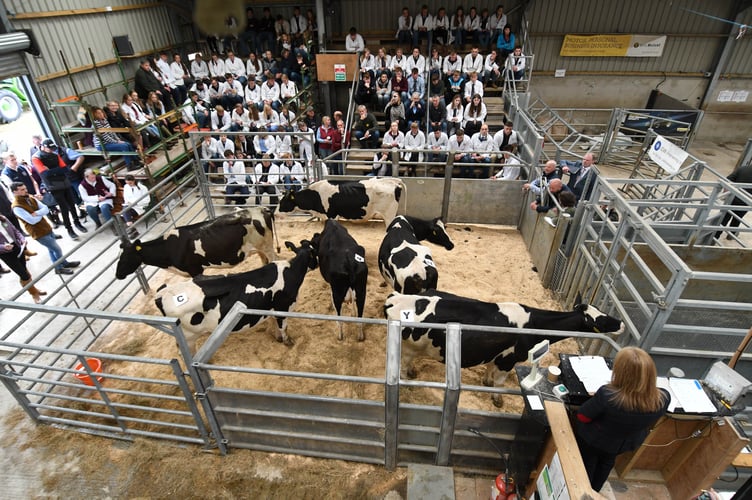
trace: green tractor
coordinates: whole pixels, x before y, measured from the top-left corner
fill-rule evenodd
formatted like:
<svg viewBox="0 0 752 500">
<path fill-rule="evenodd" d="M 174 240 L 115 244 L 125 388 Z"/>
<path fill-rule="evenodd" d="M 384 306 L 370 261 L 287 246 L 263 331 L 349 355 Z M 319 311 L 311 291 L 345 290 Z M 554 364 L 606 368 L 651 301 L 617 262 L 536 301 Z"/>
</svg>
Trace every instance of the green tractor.
<svg viewBox="0 0 752 500">
<path fill-rule="evenodd" d="M 28 103 L 26 96 L 17 77 L 0 81 L 0 123 L 9 123 L 15 121 L 21 116 L 23 109 Z"/>
</svg>

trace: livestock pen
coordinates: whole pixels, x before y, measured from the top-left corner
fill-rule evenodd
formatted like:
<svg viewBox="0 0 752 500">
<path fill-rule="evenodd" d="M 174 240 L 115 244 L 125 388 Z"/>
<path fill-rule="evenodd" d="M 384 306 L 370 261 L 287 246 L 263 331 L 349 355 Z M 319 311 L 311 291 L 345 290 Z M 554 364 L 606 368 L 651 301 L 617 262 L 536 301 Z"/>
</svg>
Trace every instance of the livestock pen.
<svg viewBox="0 0 752 500">
<path fill-rule="evenodd" d="M 114 237 L 84 240 L 70 255 L 88 262 L 89 270 L 61 283 L 42 306 L 1 301 L 3 320 L 9 327 L 1 342 L 4 383 L 32 419 L 126 440 L 141 436 L 193 443 L 225 453 L 237 447 L 359 461 L 393 467 L 412 462 L 452 465 L 459 470 L 496 474 L 502 465 L 488 438 L 501 450 L 511 450 L 519 427 L 519 411 L 501 411 L 488 405 L 491 392 L 517 397 L 517 388 L 490 389 L 479 385 L 480 377 L 462 373 L 452 353 L 438 380 L 405 380 L 399 374 L 399 326 L 381 319 L 374 304 L 366 323 L 368 338 L 364 344 L 336 345 L 333 334 L 336 317 L 324 314 L 289 313 L 291 324 L 296 321 L 301 352 L 316 346 L 334 351 L 340 366 L 328 372 L 298 354 L 289 365 L 290 350 L 263 335 L 241 340 L 227 333 L 244 309 L 236 309 L 193 356 L 188 350 L 179 324 L 157 315 L 148 295 L 142 294 L 154 279 L 165 279 L 149 267 L 127 281 L 113 281 L 118 249 Z M 676 291 L 664 286 L 652 290 L 633 276 L 633 268 L 647 274 L 641 279 L 654 287 L 663 278 L 671 284 L 683 281 L 644 263 L 648 250 L 663 259 L 676 253 L 656 232 L 646 215 L 616 187 L 625 181 L 598 179 L 591 203 L 582 204 L 564 243 L 566 224 L 553 229 L 528 209 L 519 181 L 501 182 L 459 179 L 417 178 L 405 179 L 408 193 L 400 209 L 433 217 L 446 207 L 454 237 L 465 237 L 468 248 L 485 233 L 465 226 L 479 207 L 509 199 L 496 220 L 516 222 L 543 281 L 557 291 L 565 307 L 572 305 L 577 291 L 602 311 L 623 318 L 629 331 L 618 343 L 645 345 L 658 359 L 661 370 L 686 362 L 688 375 L 703 368 L 697 365 L 723 349 L 682 355 L 680 346 L 658 343 L 666 324 L 678 333 L 688 330 L 671 316 Z M 140 229 L 146 238 L 207 217 L 215 210 L 198 162 L 187 164 L 168 180 L 178 187 L 154 209 L 164 209 L 166 219 L 147 227 L 148 217 L 142 218 Z M 573 335 L 591 352 L 613 353 L 620 346 L 603 335 Z M 697 220 L 689 224 L 677 216 L 676 221 L 666 222 L 671 231 L 686 230 L 689 235 L 676 247 L 695 246 Z M 241 341 L 261 345 L 245 359 L 225 364 L 216 357 L 222 350 L 243 357 L 237 347 Z M 726 298 L 715 304 L 698 304 L 696 298 L 679 296 L 681 307 L 719 307 L 735 301 L 735 310 L 747 314 L 748 305 Z M 693 200 L 700 195 L 688 193 L 689 188 L 712 192 L 713 181 L 682 180 L 683 196 Z M 381 359 L 376 371 L 360 373 L 356 366 L 364 357 Z M 103 369 L 93 374 L 83 361 L 94 356 L 104 361 Z M 604 207 L 615 209 L 621 218 L 618 224 L 610 221 Z M 640 184 L 655 191 L 668 184 L 658 180 Z M 493 262 L 486 273 L 492 273 L 502 255 L 492 247 Z M 72 375 L 88 375 L 94 385 L 81 385 Z M 464 189 L 474 193 L 471 208 L 467 198 L 455 196 Z M 702 234 L 719 229 L 708 222 L 699 227 Z M 742 327 L 728 328 L 728 338 L 736 339 Z M 274 387 L 281 379 L 292 380 L 282 392 Z M 457 324 L 454 337 L 473 327 Z M 500 280 L 491 278 L 489 288 L 500 290 Z M 523 330 L 488 329 L 519 334 L 535 333 Z M 149 354 L 154 344 L 161 344 L 160 356 Z M 685 269 L 678 260 L 662 267 Z M 748 286 L 746 274 L 732 281 Z M 718 278 L 718 271 L 694 279 Z M 125 230 L 114 220 L 119 236 L 125 236 Z M 463 403 L 484 399 L 486 406 Z M 512 296 L 524 290 L 507 286 Z M 512 459 L 531 460 L 521 452 Z M 725 205 L 711 204 L 710 213 Z M 717 245 L 709 245 L 715 251 L 726 251 Z M 137 314 L 134 307 L 151 312 Z M 475 259 L 473 266 L 488 265 Z M 529 465 L 511 464 L 521 470 Z M 657 206 L 652 198 L 645 206 Z"/>
</svg>

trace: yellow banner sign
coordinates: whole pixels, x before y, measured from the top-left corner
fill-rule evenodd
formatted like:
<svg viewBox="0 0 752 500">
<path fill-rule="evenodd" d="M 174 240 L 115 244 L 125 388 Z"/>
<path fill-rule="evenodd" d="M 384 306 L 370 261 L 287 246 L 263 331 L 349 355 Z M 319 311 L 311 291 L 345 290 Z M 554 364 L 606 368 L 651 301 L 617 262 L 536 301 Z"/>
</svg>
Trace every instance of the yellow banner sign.
<svg viewBox="0 0 752 500">
<path fill-rule="evenodd" d="M 576 35 L 566 34 L 560 52 L 560 56 L 573 57 L 661 57 L 667 36 L 631 35 Z"/>
</svg>

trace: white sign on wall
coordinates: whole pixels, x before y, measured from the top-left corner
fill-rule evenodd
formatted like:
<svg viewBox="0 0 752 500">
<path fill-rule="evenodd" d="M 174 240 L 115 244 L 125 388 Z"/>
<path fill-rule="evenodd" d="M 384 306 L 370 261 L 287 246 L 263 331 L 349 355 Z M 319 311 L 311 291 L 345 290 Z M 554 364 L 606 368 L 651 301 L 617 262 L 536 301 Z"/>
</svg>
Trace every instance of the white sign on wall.
<svg viewBox="0 0 752 500">
<path fill-rule="evenodd" d="M 679 170 L 689 154 L 663 137 L 658 135 L 653 142 L 649 150 L 649 157 L 662 168 L 671 174 L 675 174 Z"/>
</svg>

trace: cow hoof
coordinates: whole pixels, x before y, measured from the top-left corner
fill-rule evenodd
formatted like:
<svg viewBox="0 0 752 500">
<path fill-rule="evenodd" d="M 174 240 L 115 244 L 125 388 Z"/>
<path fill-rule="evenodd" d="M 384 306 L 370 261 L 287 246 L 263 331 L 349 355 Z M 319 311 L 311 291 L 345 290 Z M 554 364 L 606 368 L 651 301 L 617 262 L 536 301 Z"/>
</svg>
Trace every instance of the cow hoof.
<svg viewBox="0 0 752 500">
<path fill-rule="evenodd" d="M 338 341 L 343 341 L 344 339 L 344 335 L 342 334 L 338 334 Z"/>
<path fill-rule="evenodd" d="M 417 371 L 413 369 L 411 369 L 406 371 L 406 375 L 408 379 L 415 379 L 417 376 Z"/>
<path fill-rule="evenodd" d="M 360 342 L 364 342 L 365 340 L 365 336 L 366 335 L 362 334 L 360 335 L 359 335 L 357 339 L 359 343 Z"/>
<path fill-rule="evenodd" d="M 280 342 L 287 346 L 292 346 L 296 343 L 294 341 L 291 337 L 287 337 L 283 339 L 278 339 L 279 341 Z"/>
<path fill-rule="evenodd" d="M 379 283 L 381 284 L 378 286 L 382 288 L 387 286 L 387 283 L 385 282 L 381 282 L 383 283 Z"/>
<path fill-rule="evenodd" d="M 497 396 L 492 396 L 492 401 L 495 407 L 500 408 L 504 407 L 504 402 L 501 395 Z"/>
<path fill-rule="evenodd" d="M 483 385 L 487 387 L 493 387 L 494 385 L 492 380 L 484 379 L 483 378 L 482 383 Z"/>
</svg>

